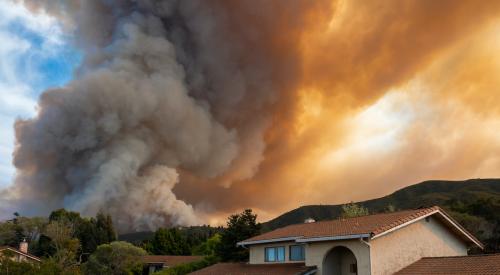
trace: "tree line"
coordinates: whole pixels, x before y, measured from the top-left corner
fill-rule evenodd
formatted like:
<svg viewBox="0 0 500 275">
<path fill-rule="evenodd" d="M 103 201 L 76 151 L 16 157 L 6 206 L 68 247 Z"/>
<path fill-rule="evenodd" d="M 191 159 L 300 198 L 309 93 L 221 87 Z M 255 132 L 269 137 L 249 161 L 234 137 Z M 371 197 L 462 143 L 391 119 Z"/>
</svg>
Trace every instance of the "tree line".
<svg viewBox="0 0 500 275">
<path fill-rule="evenodd" d="M 237 242 L 251 237 L 260 233 L 260 225 L 256 220 L 257 216 L 249 209 L 237 214 L 231 215 L 228 219 L 226 227 L 217 227 L 203 226 L 182 228 L 158 228 L 154 233 L 151 239 L 143 241 L 135 245 L 127 242 L 117 241 L 117 235 L 113 226 L 112 217 L 103 213 L 99 213 L 94 217 L 82 217 L 79 213 L 60 209 L 52 212 L 48 217 L 24 217 L 15 212 L 13 219 L 0 223 L 0 246 L 6 245 L 17 248 L 21 241 L 26 240 L 29 244 L 29 253 L 42 258 L 42 264 L 17 263 L 11 260 L 8 252 L 0 256 L 0 274 L 142 274 L 142 267 L 141 257 L 148 254 L 159 255 L 199 255 L 206 256 L 200 261 L 182 265 L 165 270 L 162 274 L 185 274 L 220 261 L 246 261 L 248 257 L 248 250 L 236 246 Z"/>
<path fill-rule="evenodd" d="M 158 273 L 160 275 L 183 275 L 218 262 L 244 262 L 248 260 L 248 249 L 236 246 L 237 242 L 250 238 L 261 233 L 261 225 L 257 221 L 257 215 L 253 213 L 251 209 L 247 209 L 240 213 L 229 216 L 225 227 L 216 227 L 206 226 L 159 228 L 154 233 L 151 238 L 134 244 L 118 240 L 111 216 L 101 213 L 89 218 L 83 217 L 76 212 L 59 209 L 51 213 L 48 218 L 38 217 L 23 217 L 16 213 L 13 218 L 0 224 L 0 245 L 8 245 L 16 248 L 20 242 L 25 239 L 29 242 L 29 253 L 42 258 L 42 263 L 38 265 L 31 265 L 27 263 L 17 263 L 10 260 L 8 255 L 0 256 L 0 274 L 105 274 L 141 274 L 143 270 L 142 256 L 149 254 L 156 255 L 196 255 L 205 256 L 202 260 L 169 268 Z M 343 217 L 354 217 L 368 214 L 368 209 L 353 203 L 343 206 Z"/>
</svg>

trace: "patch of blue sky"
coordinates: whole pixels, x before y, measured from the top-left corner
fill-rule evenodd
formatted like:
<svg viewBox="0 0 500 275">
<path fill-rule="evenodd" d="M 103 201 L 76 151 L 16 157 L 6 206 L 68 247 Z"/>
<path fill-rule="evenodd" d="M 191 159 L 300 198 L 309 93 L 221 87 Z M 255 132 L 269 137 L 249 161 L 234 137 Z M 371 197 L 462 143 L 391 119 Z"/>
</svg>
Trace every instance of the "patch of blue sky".
<svg viewBox="0 0 500 275">
<path fill-rule="evenodd" d="M 68 82 L 72 77 L 72 73 L 76 65 L 80 64 L 81 58 L 81 53 L 75 48 L 70 46 L 71 36 L 63 36 L 57 39 L 62 39 L 62 41 L 51 41 L 44 37 L 42 33 L 38 33 L 29 28 L 25 25 L 18 21 L 13 21 L 7 28 L 8 32 L 17 36 L 29 42 L 30 47 L 29 51 L 24 54 L 23 60 L 19 63 L 18 72 L 23 75 L 29 76 L 27 79 L 33 92 L 37 95 L 48 88 L 60 86 Z"/>
<path fill-rule="evenodd" d="M 22 5 L 10 0 L 1 0 L 0 5 L 0 188 L 10 185 L 14 177 L 15 171 L 12 161 L 12 154 L 15 144 L 13 125 L 17 118 L 27 119 L 36 115 L 36 103 L 39 96 L 46 88 L 61 86 L 71 80 L 74 70 L 81 60 L 81 53 L 75 48 L 71 46 L 72 37 L 64 33 L 59 23 L 53 18 L 43 13 L 33 14 Z"/>
</svg>

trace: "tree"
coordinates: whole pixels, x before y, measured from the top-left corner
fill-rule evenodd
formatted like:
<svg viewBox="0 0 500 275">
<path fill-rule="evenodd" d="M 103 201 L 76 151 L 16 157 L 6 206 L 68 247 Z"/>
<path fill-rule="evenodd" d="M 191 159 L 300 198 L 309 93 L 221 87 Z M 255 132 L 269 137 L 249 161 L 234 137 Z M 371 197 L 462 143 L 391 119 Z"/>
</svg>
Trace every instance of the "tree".
<svg viewBox="0 0 500 275">
<path fill-rule="evenodd" d="M 234 214 L 229 217 L 227 223 L 227 227 L 221 234 L 220 244 L 217 246 L 216 253 L 222 261 L 244 261 L 248 260 L 248 250 L 241 247 L 237 247 L 236 243 L 259 234 L 261 225 L 256 222 L 257 215 L 253 214 L 251 209 L 247 209 L 239 214 Z"/>
<path fill-rule="evenodd" d="M 159 228 L 155 233 L 151 241 L 147 243 L 146 247 L 145 247 L 147 251 L 153 254 L 160 255 L 190 255 L 190 248 L 187 243 L 186 239 L 180 232 L 177 228 L 172 228 L 168 229 L 164 228 Z"/>
<path fill-rule="evenodd" d="M 369 214 L 369 213 L 368 209 L 355 203 L 351 202 L 352 203 L 342 205 L 342 217 L 345 218 L 350 218 L 354 217 L 365 216 Z"/>
<path fill-rule="evenodd" d="M 10 221 L 7 221 L 0 223 L 0 246 L 6 245 L 15 247 L 16 246 L 17 246 L 20 241 L 17 235 L 18 227 L 14 222 Z"/>
<path fill-rule="evenodd" d="M 91 220 L 95 227 L 97 232 L 97 243 L 99 244 L 108 243 L 112 242 L 116 240 L 116 233 L 113 224 L 112 219 L 110 215 L 105 215 L 104 213 L 100 212 L 96 215 L 96 218 Z"/>
<path fill-rule="evenodd" d="M 208 239 L 204 242 L 197 246 L 192 249 L 192 254 L 195 255 L 201 255 L 212 256 L 216 255 L 216 250 L 219 245 L 220 245 L 221 241 L 221 235 L 217 233 L 217 234 Z"/>
<path fill-rule="evenodd" d="M 99 246 L 94 253 L 90 256 L 88 261 L 83 265 L 83 269 L 84 274 L 99 275 L 110 274 L 114 275 L 131 274 L 141 274 L 142 270 L 142 265 L 141 256 L 146 255 L 144 250 L 129 243 L 120 241 L 116 241 L 109 244 L 104 244 Z"/>
<path fill-rule="evenodd" d="M 96 216 L 95 218 L 82 218 L 78 212 L 68 211 L 64 209 L 59 209 L 51 213 L 49 217 L 49 221 L 63 221 L 72 227 L 73 229 L 72 237 L 78 239 L 81 245 L 81 251 L 82 259 L 85 260 L 85 256 L 90 254 L 95 251 L 98 245 L 112 242 L 116 240 L 116 233 L 113 225 L 111 216 L 100 212 Z"/>
<path fill-rule="evenodd" d="M 75 236 L 79 239 L 82 245 L 82 255 L 88 255 L 95 251 L 98 245 L 112 242 L 116 240 L 116 233 L 113 225 L 111 215 L 106 215 L 100 212 L 96 216 L 96 218 L 84 219 L 80 220 L 75 232 Z"/>
<path fill-rule="evenodd" d="M 52 247 L 54 248 L 55 252 L 52 258 L 58 265 L 62 270 L 67 270 L 77 265 L 77 254 L 80 248 L 80 243 L 78 239 L 73 237 L 74 233 L 74 227 L 72 223 L 61 219 L 62 220 L 55 220 L 50 222 L 47 226 L 44 234 L 50 238 Z"/>
</svg>

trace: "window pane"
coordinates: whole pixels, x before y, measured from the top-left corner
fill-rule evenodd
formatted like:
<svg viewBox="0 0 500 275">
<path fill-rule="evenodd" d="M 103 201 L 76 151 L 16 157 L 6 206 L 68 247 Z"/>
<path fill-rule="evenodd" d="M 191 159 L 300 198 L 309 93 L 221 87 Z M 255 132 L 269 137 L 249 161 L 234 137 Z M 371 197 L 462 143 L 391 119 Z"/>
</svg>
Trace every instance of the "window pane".
<svg viewBox="0 0 500 275">
<path fill-rule="evenodd" d="M 273 262 L 276 261 L 276 252 L 275 248 L 265 248 L 266 259 L 265 260 L 269 262 Z"/>
<path fill-rule="evenodd" d="M 277 261 L 281 262 L 285 261 L 285 247 L 277 247 Z"/>
<path fill-rule="evenodd" d="M 294 261 L 298 261 L 306 259 L 305 258 L 305 250 L 303 245 L 293 245 L 291 246 L 290 247 L 290 260 Z"/>
</svg>

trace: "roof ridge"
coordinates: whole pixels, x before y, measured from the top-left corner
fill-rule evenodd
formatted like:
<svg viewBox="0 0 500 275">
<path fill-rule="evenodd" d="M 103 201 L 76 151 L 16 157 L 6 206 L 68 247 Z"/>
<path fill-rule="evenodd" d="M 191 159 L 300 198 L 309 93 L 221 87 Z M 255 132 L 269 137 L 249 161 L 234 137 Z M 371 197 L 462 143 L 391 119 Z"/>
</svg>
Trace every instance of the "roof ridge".
<svg viewBox="0 0 500 275">
<path fill-rule="evenodd" d="M 435 205 L 435 206 L 428 207 L 424 208 L 420 208 L 413 210 L 413 212 L 407 216 L 399 218 L 392 222 L 393 223 L 383 225 L 375 229 L 372 233 L 379 234 L 403 224 L 419 218 L 424 215 L 431 213 L 434 211 L 439 211 L 443 212 L 442 209 Z M 397 213 L 399 212 L 391 212 L 393 213 Z M 400 213 L 404 211 L 400 211 L 399 213 Z"/>
<path fill-rule="evenodd" d="M 3 246 L 1 247 L 0 248 L 1 249 L 9 249 L 21 254 L 25 256 L 27 256 L 33 258 L 37 260 L 41 260 L 42 259 L 28 252 L 24 252 L 16 248 L 9 246 Z"/>
<path fill-rule="evenodd" d="M 490 253 L 486 254 L 478 254 L 470 255 L 452 256 L 445 256 L 427 257 L 422 257 L 422 259 L 428 259 L 445 258 L 461 258 L 478 257 L 483 257 L 496 256 L 500 256 L 500 253 Z"/>
</svg>

